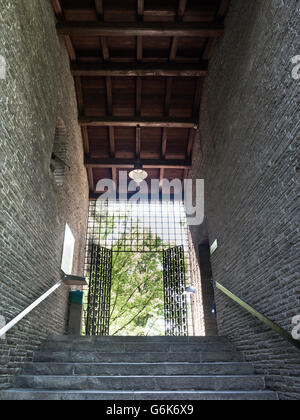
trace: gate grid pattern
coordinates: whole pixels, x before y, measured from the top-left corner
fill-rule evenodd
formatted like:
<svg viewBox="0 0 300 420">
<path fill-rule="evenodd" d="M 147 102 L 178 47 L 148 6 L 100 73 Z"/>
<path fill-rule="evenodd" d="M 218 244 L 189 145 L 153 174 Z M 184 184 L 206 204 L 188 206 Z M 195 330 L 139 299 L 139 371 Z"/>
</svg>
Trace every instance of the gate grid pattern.
<svg viewBox="0 0 300 420">
<path fill-rule="evenodd" d="M 185 293 L 186 285 L 186 271 L 184 253 L 184 246 L 179 246 L 164 251 L 163 256 L 164 278 L 165 317 L 165 331 L 167 336 L 188 336 L 187 313 L 187 301 Z"/>
<path fill-rule="evenodd" d="M 110 315 L 111 284 L 112 280 L 112 251 L 93 244 L 90 251 L 90 263 L 88 276 L 89 278 L 89 285 L 86 322 L 86 335 L 100 335 L 102 336 L 109 335 Z"/>
<path fill-rule="evenodd" d="M 169 336 L 188 336 L 188 320 L 187 299 L 185 294 L 187 269 L 185 254 L 188 258 L 187 249 L 187 230 L 183 203 L 177 202 L 165 203 L 161 202 L 153 203 L 147 202 L 134 203 L 118 201 L 112 203 L 91 201 L 89 209 L 85 270 L 89 285 L 88 291 L 85 296 L 85 335 L 109 335 L 113 253 L 128 252 L 160 252 L 163 256 L 163 278 L 165 325 L 165 334 Z"/>
</svg>

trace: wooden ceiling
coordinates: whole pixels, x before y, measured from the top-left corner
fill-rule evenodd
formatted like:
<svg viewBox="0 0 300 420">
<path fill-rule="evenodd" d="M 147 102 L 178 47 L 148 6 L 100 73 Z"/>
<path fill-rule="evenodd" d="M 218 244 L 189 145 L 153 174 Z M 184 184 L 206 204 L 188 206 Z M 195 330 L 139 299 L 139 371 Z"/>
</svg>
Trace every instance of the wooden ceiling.
<svg viewBox="0 0 300 420">
<path fill-rule="evenodd" d="M 58 20 L 57 27 L 58 34 L 64 38 L 71 62 L 71 71 L 74 76 L 78 103 L 79 123 L 81 127 L 91 197 L 99 193 L 95 188 L 99 179 L 108 178 L 116 180 L 120 170 L 130 171 L 136 159 L 140 158 L 149 175 L 148 182 L 152 179 L 185 179 L 190 168 L 195 133 L 198 125 L 200 105 L 203 82 L 208 70 L 208 62 L 217 39 L 223 34 L 224 20 L 230 0 L 51 0 Z"/>
</svg>

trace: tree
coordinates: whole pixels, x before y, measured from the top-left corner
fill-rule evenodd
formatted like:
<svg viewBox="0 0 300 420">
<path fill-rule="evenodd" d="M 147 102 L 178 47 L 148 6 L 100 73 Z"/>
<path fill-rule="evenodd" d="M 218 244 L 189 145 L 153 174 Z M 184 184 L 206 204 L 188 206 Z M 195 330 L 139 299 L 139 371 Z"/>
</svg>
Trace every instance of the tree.
<svg viewBox="0 0 300 420">
<path fill-rule="evenodd" d="M 111 307 L 110 335 L 140 335 L 151 334 L 153 327 L 149 329 L 149 324 L 157 325 L 161 325 L 161 328 L 155 330 L 155 335 L 164 335 L 164 329 L 161 321 L 164 313 L 163 276 L 162 257 L 161 253 L 153 252 L 133 253 L 135 252 L 124 252 L 116 251 L 113 256 Z M 144 239 L 151 247 L 151 241 L 157 241 L 157 238 L 153 238 L 150 232 Z M 124 248 L 120 244 L 116 244 L 116 247 Z M 127 240 L 125 236 L 120 241 Z"/>
<path fill-rule="evenodd" d="M 129 216 L 123 216 L 122 221 L 122 231 L 120 231 L 120 218 L 118 225 L 113 217 L 107 216 L 105 224 L 105 228 L 98 226 L 99 231 L 94 237 L 99 237 L 100 242 L 113 237 L 117 232 L 120 239 L 116 241 L 112 241 L 113 245 L 112 281 L 110 323 L 110 335 L 148 335 L 152 334 L 159 335 L 164 335 L 164 300 L 162 254 L 158 252 L 150 252 L 154 249 L 157 249 L 163 245 L 161 238 L 153 235 L 150 229 L 142 230 L 138 220 L 133 223 Z M 133 252 L 132 249 L 139 249 L 142 242 L 142 248 L 147 252 Z M 129 238 L 135 238 L 128 243 Z"/>
</svg>

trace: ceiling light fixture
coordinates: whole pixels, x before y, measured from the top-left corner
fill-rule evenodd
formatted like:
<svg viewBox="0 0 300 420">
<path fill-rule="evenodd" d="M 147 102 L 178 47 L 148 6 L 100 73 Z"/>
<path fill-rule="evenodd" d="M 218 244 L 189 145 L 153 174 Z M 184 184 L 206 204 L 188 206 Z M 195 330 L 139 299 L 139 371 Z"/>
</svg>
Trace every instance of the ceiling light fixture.
<svg viewBox="0 0 300 420">
<path fill-rule="evenodd" d="M 143 166 L 141 162 L 140 161 L 136 161 L 134 165 L 134 170 L 129 173 L 129 177 L 133 180 L 138 184 L 139 184 L 143 181 L 148 177 L 148 173 L 144 170 L 143 171 Z"/>
</svg>

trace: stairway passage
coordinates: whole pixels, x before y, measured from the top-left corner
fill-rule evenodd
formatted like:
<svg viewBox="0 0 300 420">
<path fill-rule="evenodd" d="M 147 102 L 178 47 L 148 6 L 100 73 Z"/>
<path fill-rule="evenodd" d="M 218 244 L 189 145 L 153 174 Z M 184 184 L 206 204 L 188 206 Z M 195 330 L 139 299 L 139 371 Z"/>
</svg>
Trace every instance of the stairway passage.
<svg viewBox="0 0 300 420">
<path fill-rule="evenodd" d="M 266 390 L 264 378 L 255 374 L 252 364 L 244 362 L 243 357 L 226 338 L 219 337 L 80 337 L 61 336 L 55 337 L 43 344 L 39 352 L 35 354 L 33 362 L 27 365 L 20 376 L 16 378 L 15 388 L 1 392 L 1 399 L 6 400 L 273 400 L 277 399 L 277 394 Z"/>
</svg>

